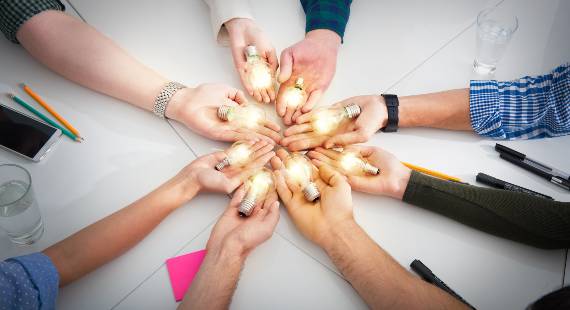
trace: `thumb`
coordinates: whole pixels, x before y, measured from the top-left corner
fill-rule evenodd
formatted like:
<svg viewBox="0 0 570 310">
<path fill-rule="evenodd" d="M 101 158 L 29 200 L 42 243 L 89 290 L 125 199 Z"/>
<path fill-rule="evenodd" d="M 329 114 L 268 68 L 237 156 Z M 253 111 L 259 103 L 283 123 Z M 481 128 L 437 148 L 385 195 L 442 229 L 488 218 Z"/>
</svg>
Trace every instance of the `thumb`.
<svg viewBox="0 0 570 310">
<path fill-rule="evenodd" d="M 354 131 L 342 134 L 334 136 L 330 138 L 325 142 L 324 147 L 327 148 L 331 148 L 335 146 L 343 146 L 360 143 L 365 142 L 367 140 L 365 136 L 362 132 L 358 131 Z"/>
<path fill-rule="evenodd" d="M 293 56 L 288 48 L 282 52 L 280 59 L 280 73 L 278 79 L 280 83 L 284 83 L 286 81 L 290 79 L 292 72 L 293 60 Z"/>
<path fill-rule="evenodd" d="M 343 176 L 335 170 L 329 166 L 328 165 L 324 165 L 319 168 L 319 173 L 322 180 L 327 184 L 332 187 L 336 187 L 346 183 L 346 182 Z"/>
</svg>

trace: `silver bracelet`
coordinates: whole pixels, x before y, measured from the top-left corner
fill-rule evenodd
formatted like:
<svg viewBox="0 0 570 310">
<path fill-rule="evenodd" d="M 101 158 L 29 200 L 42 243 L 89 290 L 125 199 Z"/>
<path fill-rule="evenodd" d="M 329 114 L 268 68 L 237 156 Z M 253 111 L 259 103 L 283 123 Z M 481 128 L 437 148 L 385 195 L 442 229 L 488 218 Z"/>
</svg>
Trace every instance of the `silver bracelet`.
<svg viewBox="0 0 570 310">
<path fill-rule="evenodd" d="M 165 118 L 166 109 L 171 99 L 176 92 L 181 89 L 186 88 L 186 86 L 180 83 L 171 81 L 164 86 L 156 98 L 154 103 L 153 110 L 152 108 L 153 113 L 161 118 Z"/>
</svg>

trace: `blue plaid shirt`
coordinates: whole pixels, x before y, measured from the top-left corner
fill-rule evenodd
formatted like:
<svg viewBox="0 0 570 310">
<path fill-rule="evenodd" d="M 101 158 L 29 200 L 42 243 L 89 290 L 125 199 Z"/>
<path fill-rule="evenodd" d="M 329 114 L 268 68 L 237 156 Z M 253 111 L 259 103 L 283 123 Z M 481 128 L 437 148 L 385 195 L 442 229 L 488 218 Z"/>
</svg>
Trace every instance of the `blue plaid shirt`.
<svg viewBox="0 0 570 310">
<path fill-rule="evenodd" d="M 529 139 L 560 136 L 570 134 L 570 64 L 567 63 L 558 67 L 548 74 L 532 77 L 528 76 L 512 81 L 480 80 L 472 80 L 470 84 L 470 115 L 472 128 L 480 135 L 498 139 Z"/>
</svg>

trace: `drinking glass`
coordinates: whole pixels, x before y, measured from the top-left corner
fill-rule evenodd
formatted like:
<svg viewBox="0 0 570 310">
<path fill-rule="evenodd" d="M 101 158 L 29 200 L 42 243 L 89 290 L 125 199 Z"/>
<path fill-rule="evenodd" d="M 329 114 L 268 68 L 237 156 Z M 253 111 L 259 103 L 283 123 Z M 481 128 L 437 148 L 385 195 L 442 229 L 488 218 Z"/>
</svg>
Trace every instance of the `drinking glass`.
<svg viewBox="0 0 570 310">
<path fill-rule="evenodd" d="M 513 35 L 518 28 L 518 18 L 506 11 L 499 8 L 488 8 L 479 13 L 477 19 L 477 47 L 476 56 L 473 65 L 475 72 L 481 74 L 492 74 L 496 71 L 496 66 L 502 57 Z"/>
<path fill-rule="evenodd" d="M 0 164 L 0 228 L 6 232 L 12 242 L 21 245 L 29 245 L 34 243 L 42 236 L 44 229 L 41 215 L 32 188 L 32 181 L 29 172 L 24 168 L 20 166 L 12 164 Z"/>
</svg>

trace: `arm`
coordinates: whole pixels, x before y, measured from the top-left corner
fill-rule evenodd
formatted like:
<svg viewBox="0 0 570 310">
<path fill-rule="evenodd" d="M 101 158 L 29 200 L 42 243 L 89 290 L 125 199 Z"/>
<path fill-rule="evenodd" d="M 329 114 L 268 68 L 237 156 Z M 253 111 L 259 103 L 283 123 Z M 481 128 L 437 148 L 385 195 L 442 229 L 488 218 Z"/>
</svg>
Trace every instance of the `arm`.
<svg viewBox="0 0 570 310">
<path fill-rule="evenodd" d="M 321 29 L 327 29 L 336 33 L 342 40 L 350 14 L 350 7 L 352 0 L 301 0 L 302 7 L 306 15 L 306 23 L 305 32 L 308 33 L 314 30 Z"/>
</svg>

